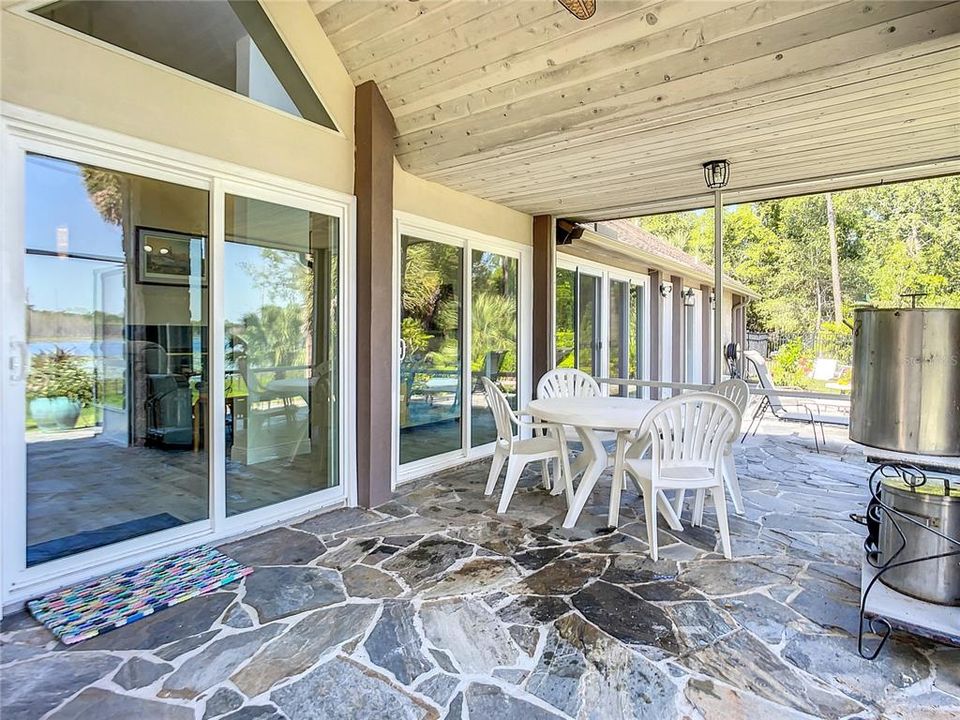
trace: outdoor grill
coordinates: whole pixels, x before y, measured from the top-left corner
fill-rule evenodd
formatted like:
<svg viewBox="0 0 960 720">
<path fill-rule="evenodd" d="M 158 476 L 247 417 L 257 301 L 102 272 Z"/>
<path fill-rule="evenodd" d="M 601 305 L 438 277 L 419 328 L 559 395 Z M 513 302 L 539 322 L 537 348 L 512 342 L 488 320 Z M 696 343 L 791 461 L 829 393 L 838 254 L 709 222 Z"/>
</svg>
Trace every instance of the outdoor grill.
<svg viewBox="0 0 960 720">
<path fill-rule="evenodd" d="M 874 449 L 867 457 L 880 464 L 870 477 L 871 500 L 866 514 L 851 517 L 867 526 L 859 640 L 860 655 L 872 659 L 878 655 L 894 627 L 960 645 L 960 475 L 960 333 L 960 310 L 916 308 L 882 309 L 861 307 L 855 311 L 853 375 L 851 393 L 850 439 Z M 875 647 L 867 648 L 864 635 L 865 628 L 880 638 Z"/>
</svg>

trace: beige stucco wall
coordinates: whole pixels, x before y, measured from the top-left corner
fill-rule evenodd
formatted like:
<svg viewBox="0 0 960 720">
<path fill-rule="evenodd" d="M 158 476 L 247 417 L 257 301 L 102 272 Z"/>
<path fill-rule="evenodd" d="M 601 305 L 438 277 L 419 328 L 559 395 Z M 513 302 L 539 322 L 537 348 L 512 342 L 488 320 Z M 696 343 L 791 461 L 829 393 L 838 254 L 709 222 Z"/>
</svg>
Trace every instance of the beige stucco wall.
<svg viewBox="0 0 960 720">
<path fill-rule="evenodd" d="M 432 219 L 499 238 L 528 245 L 532 244 L 532 216 L 508 208 L 415 176 L 405 171 L 395 161 L 394 176 L 394 206 L 396 211 L 405 212 Z"/>
<path fill-rule="evenodd" d="M 353 193 L 353 84 L 306 1 L 267 0 L 264 5 L 342 132 L 338 133 L 261 105 L 230 92 L 150 64 L 78 36 L 15 14 L 7 8 L 2 12 L 0 48 L 0 96 L 6 102 L 304 182 L 347 193 Z"/>
</svg>

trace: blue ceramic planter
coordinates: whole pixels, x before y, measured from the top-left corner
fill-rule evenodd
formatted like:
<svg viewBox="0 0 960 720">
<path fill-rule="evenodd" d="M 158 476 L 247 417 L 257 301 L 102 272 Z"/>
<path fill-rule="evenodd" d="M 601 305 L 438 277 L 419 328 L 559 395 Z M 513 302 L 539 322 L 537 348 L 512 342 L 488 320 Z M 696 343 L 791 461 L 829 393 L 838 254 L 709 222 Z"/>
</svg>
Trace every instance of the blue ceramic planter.
<svg viewBox="0 0 960 720">
<path fill-rule="evenodd" d="M 30 414 L 41 431 L 46 432 L 72 429 L 76 424 L 82 409 L 82 404 L 65 397 L 57 397 L 53 398 L 35 398 L 30 401 L 29 406 Z"/>
</svg>

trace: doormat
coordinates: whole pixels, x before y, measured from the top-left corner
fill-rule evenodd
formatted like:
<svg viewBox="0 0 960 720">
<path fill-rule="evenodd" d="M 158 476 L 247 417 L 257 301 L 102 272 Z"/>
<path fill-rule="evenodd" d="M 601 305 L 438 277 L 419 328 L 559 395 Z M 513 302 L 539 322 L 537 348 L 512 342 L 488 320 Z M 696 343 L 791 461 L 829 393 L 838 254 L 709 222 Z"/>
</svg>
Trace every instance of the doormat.
<svg viewBox="0 0 960 720">
<path fill-rule="evenodd" d="M 27 567 L 99 547 L 119 542 L 150 533 L 183 525 L 184 521 L 168 513 L 162 513 L 105 527 L 98 530 L 82 531 L 76 534 L 31 545 L 27 549 Z"/>
<path fill-rule="evenodd" d="M 64 644 L 74 644 L 129 624 L 161 610 L 226 585 L 253 572 L 252 568 L 242 565 L 216 550 L 201 546 L 170 555 L 130 570 L 115 573 L 55 592 L 27 603 L 28 611 Z"/>
</svg>

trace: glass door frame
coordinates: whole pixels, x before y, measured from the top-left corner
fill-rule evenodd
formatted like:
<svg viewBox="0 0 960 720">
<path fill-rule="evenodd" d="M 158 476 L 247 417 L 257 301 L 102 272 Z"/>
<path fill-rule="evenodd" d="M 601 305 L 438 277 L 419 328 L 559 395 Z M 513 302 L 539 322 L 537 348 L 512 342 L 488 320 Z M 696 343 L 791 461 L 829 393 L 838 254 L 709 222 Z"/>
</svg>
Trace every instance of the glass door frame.
<svg viewBox="0 0 960 720">
<path fill-rule="evenodd" d="M 118 569 L 204 542 L 212 542 L 335 505 L 356 504 L 356 477 L 352 430 L 355 417 L 354 349 L 355 263 L 355 197 L 332 191 L 29 110 L 5 105 L 0 120 L 0 150 L 4 159 L 0 213 L 3 241 L 0 251 L 0 301 L 5 309 L 0 316 L 0 577 L 0 605 L 19 601 L 65 584 Z M 26 568 L 27 474 L 24 429 L 26 415 L 25 380 L 27 374 L 24 295 L 25 165 L 28 152 L 206 190 L 209 194 L 209 264 L 208 353 L 211 408 L 225 406 L 223 327 L 224 317 L 224 196 L 229 193 L 337 217 L 340 226 L 339 251 L 338 341 L 340 358 L 339 397 L 339 485 L 227 518 L 226 513 L 224 414 L 211 411 L 207 429 L 209 513 L 207 518 Z"/>
<path fill-rule="evenodd" d="M 467 402 L 473 386 L 473 374 L 471 361 L 472 333 L 472 252 L 478 250 L 516 259 L 518 263 L 518 317 L 517 340 L 519 384 L 518 406 L 522 409 L 531 399 L 531 337 L 532 329 L 529 310 L 532 306 L 532 247 L 405 212 L 397 211 L 394 215 L 394 270 L 392 359 L 392 488 L 440 470 L 492 455 L 494 442 L 471 448 L 472 414 Z M 463 257 L 461 265 L 462 311 L 460 351 L 461 364 L 461 448 L 400 465 L 399 459 L 400 428 L 399 417 L 400 323 L 401 315 L 400 300 L 402 276 L 401 259 L 401 238 L 405 235 L 428 241 L 447 244 L 462 249 Z"/>
</svg>

